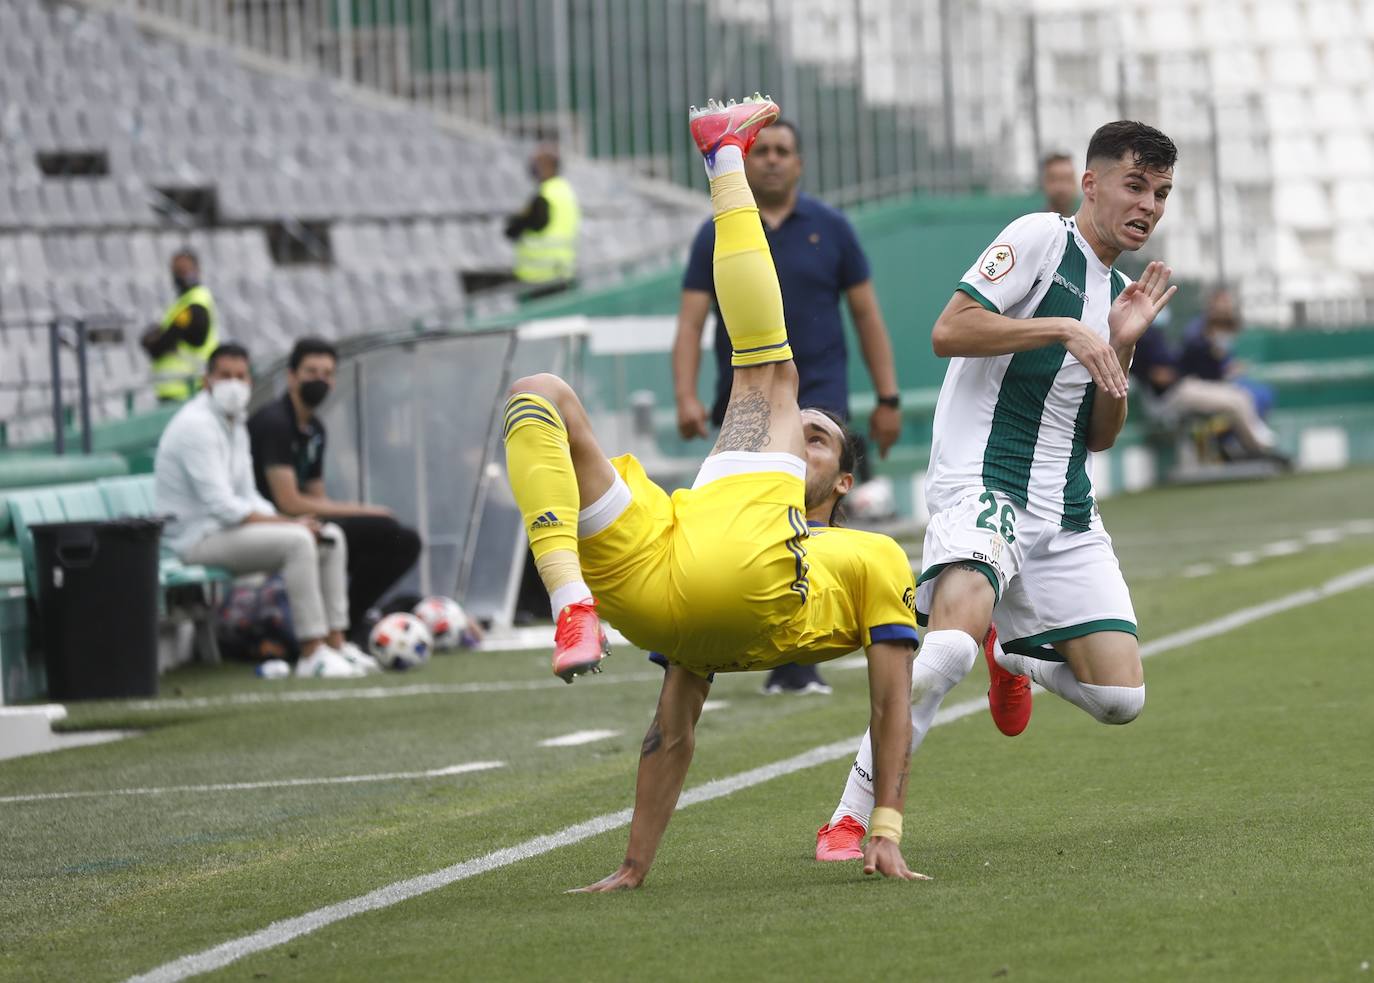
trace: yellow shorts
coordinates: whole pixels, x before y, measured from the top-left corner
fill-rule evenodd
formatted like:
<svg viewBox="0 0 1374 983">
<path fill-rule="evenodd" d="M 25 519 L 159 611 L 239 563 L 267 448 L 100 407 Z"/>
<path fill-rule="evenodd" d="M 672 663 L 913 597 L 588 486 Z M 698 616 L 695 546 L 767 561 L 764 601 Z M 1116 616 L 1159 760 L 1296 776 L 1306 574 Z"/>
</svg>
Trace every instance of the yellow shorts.
<svg viewBox="0 0 1374 983">
<path fill-rule="evenodd" d="M 678 490 L 670 496 L 650 480 L 633 454 L 610 460 L 630 489 L 632 501 L 610 525 L 580 542 L 581 567 L 603 617 L 639 647 L 662 653 L 672 662 L 701 673 L 754 668 L 748 654 L 799 613 L 809 589 L 805 551 L 804 481 L 792 474 L 761 472 L 724 476 L 693 490 Z"/>
</svg>

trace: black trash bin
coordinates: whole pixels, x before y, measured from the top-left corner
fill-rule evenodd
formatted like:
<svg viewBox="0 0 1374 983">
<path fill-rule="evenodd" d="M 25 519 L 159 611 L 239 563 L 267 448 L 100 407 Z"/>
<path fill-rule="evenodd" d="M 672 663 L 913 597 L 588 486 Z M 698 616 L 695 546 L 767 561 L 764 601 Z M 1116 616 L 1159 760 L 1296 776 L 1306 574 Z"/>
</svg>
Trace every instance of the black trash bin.
<svg viewBox="0 0 1374 983">
<path fill-rule="evenodd" d="M 55 700 L 98 699 L 156 695 L 158 687 L 157 632 L 161 519 L 126 518 L 114 520 L 32 525 L 39 590 L 39 619 L 50 697 Z"/>
</svg>

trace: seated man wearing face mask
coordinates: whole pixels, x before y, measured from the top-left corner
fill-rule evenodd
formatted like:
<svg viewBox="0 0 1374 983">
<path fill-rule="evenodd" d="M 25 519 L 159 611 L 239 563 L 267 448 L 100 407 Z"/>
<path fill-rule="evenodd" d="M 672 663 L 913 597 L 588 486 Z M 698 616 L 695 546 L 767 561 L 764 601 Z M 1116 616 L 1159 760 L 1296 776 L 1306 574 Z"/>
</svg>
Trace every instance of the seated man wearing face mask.
<svg viewBox="0 0 1374 983">
<path fill-rule="evenodd" d="M 159 442 L 154 463 L 157 511 L 173 516 L 164 533 L 164 540 L 184 562 L 224 567 L 237 575 L 280 573 L 284 581 L 301 654 L 295 670 L 298 676 L 349 677 L 380 669 L 376 662 L 344 638 L 349 625 L 346 586 L 347 546 L 341 529 L 313 518 L 283 516 L 255 490 L 246 419 L 252 389 L 249 353 L 237 344 L 223 344 L 207 357 L 203 390 L 188 400 L 170 421 Z"/>
<path fill-rule="evenodd" d="M 340 528 L 347 542 L 349 615 L 359 643 L 364 640 L 367 612 L 416 561 L 422 544 L 416 532 L 401 525 L 388 508 L 330 499 L 325 492 L 323 474 L 326 431 L 316 412 L 333 388 L 338 353 L 330 343 L 318 338 L 303 338 L 295 344 L 288 361 L 287 390 L 283 397 L 260 408 L 248 422 L 256 488 L 283 515 L 323 519 Z"/>
</svg>

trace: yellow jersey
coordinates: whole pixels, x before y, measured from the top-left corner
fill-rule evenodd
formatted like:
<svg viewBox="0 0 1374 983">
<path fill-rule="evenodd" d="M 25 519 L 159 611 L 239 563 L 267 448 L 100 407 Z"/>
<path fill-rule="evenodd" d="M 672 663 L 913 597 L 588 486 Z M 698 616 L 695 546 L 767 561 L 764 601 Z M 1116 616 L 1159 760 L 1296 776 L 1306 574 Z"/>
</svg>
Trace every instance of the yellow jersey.
<svg viewBox="0 0 1374 983">
<path fill-rule="evenodd" d="M 633 643 L 703 676 L 715 672 L 762 670 L 793 661 L 821 662 L 885 640 L 916 644 L 915 583 L 909 560 L 895 541 L 884 535 L 837 527 L 808 526 L 803 512 L 804 484 L 798 477 L 772 472 L 733 475 L 669 495 L 650 480 L 634 457 L 626 454 L 611 461 L 632 491 L 631 504 L 608 527 L 579 541 L 583 572 L 604 617 Z"/>
</svg>

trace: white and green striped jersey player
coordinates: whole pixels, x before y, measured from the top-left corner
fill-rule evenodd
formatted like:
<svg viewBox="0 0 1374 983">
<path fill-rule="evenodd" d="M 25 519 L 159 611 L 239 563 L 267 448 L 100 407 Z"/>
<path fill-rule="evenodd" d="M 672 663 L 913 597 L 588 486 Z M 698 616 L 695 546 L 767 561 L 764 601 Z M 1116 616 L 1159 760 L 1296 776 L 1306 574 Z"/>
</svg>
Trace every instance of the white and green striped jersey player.
<svg viewBox="0 0 1374 983">
<path fill-rule="evenodd" d="M 937 403 L 926 495 L 932 513 L 950 508 L 971 490 L 998 492 L 1031 513 L 1069 530 L 1086 531 L 1094 513 L 1087 438 L 1095 388 L 1087 370 L 1058 343 L 1034 350 L 988 357 L 955 357 L 950 361 Z M 1076 228 L 1074 219 L 1047 212 L 1027 215 L 1010 224 L 963 277 L 957 288 L 991 311 L 1014 318 L 1071 317 L 1091 327 L 1104 341 L 1109 338 L 1108 315 L 1111 303 L 1129 281 L 1121 272 L 1104 266 Z"/>
</svg>

